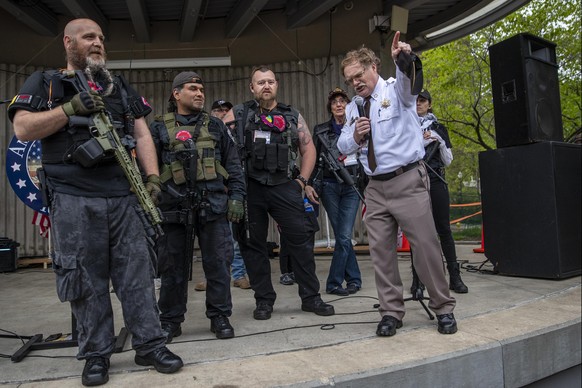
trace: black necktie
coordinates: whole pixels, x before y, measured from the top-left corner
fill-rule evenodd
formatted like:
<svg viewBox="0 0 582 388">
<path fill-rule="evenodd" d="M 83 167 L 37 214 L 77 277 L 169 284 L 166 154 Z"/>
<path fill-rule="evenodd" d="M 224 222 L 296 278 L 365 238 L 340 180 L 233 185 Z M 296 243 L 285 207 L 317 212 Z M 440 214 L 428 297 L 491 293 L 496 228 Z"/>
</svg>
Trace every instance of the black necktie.
<svg viewBox="0 0 582 388">
<path fill-rule="evenodd" d="M 368 164 L 371 171 L 372 171 L 373 173 L 377 166 L 373 146 L 372 132 L 370 131 L 369 135 L 368 146 L 368 152 L 367 156 L 368 160 Z M 369 118 L 370 116 L 371 96 L 369 96 L 365 98 L 364 110 L 365 116 Z"/>
</svg>

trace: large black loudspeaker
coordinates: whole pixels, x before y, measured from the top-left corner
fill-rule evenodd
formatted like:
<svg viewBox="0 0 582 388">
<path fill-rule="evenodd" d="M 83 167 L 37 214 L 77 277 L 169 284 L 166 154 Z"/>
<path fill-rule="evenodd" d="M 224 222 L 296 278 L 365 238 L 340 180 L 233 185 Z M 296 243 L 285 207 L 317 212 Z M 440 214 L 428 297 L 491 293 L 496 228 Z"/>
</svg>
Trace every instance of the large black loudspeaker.
<svg viewBox="0 0 582 388">
<path fill-rule="evenodd" d="M 555 44 L 530 34 L 523 33 L 510 38 L 489 47 L 490 64 L 496 135 L 497 148 L 530 143 L 538 141 L 563 141 L 563 134 L 557 65 L 556 61 Z"/>
<path fill-rule="evenodd" d="M 567 143 L 551 142 L 540 142 L 532 144 L 487 151 L 479 153 L 485 254 L 500 274 L 540 278 L 558 279 L 581 274 L 581 146 Z"/>
</svg>

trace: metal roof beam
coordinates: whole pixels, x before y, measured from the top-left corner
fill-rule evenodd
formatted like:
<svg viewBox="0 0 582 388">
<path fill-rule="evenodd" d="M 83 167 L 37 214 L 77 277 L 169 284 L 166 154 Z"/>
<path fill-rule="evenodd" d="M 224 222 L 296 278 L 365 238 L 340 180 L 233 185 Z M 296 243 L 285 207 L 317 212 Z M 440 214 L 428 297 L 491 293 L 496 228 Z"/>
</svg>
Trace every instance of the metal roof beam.
<svg viewBox="0 0 582 388">
<path fill-rule="evenodd" d="M 287 18 L 287 28 L 292 29 L 303 27 L 308 25 L 325 13 L 342 2 L 344 0 L 322 0 L 318 1 L 313 1 L 301 8 L 295 13 Z"/>
<path fill-rule="evenodd" d="M 150 31 L 149 18 L 145 3 L 145 0 L 126 0 L 127 7 L 128 7 L 134 28 L 136 36 L 136 42 L 147 43 L 151 42 Z"/>
<path fill-rule="evenodd" d="M 183 7 L 182 14 L 180 24 L 180 41 L 185 42 L 192 41 L 194 37 L 194 33 L 198 23 L 198 19 L 200 11 L 202 0 L 186 0 Z"/>
<path fill-rule="evenodd" d="M 426 33 L 422 36 L 418 36 L 417 40 L 428 48 L 436 47 L 467 36 L 500 20 L 506 16 L 514 12 L 524 5 L 528 4 L 531 0 L 508 0 L 490 12 L 479 17 L 456 28 L 431 38 L 426 37 Z M 447 26 L 453 24 L 448 22 Z"/>
<path fill-rule="evenodd" d="M 415 36 L 422 32 L 438 27 L 444 27 L 444 25 L 452 24 L 456 20 L 460 18 L 474 7 L 483 2 L 489 3 L 491 1 L 481 0 L 463 0 L 465 1 L 460 1 L 455 5 L 445 11 L 442 11 L 424 21 L 415 23 L 408 32 L 409 37 Z"/>
<path fill-rule="evenodd" d="M 47 7 L 41 3 L 38 4 L 33 7 L 24 7 L 18 6 L 15 2 L 8 0 L 0 0 L 0 6 L 15 17 L 19 21 L 27 26 L 37 33 L 43 36 L 54 36 L 58 35 L 57 16 Z"/>
<path fill-rule="evenodd" d="M 236 5 L 228 16 L 226 23 L 226 38 L 234 38 L 240 35 L 266 4 L 269 0 L 241 0 Z"/>
</svg>

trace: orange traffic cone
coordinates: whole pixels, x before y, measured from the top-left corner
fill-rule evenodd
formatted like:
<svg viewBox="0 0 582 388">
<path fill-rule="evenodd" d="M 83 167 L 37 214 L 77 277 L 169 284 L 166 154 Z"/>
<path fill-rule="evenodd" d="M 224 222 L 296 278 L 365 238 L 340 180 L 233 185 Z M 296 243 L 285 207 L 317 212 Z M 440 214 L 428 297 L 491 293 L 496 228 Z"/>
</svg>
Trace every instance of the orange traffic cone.
<svg viewBox="0 0 582 388">
<path fill-rule="evenodd" d="M 403 232 L 402 237 L 402 247 L 397 248 L 397 252 L 410 252 L 410 246 L 409 242 Z"/>
<path fill-rule="evenodd" d="M 484 234 L 483 225 L 482 227 L 482 232 L 481 247 L 479 248 L 474 248 L 473 251 L 475 253 L 483 253 L 485 252 L 484 245 Z"/>
</svg>

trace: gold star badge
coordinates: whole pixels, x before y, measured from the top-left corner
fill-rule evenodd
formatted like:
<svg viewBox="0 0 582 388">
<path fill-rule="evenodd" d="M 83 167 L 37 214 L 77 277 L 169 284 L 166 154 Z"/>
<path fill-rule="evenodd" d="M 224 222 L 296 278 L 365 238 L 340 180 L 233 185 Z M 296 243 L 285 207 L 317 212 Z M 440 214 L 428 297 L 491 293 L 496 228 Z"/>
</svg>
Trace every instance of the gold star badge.
<svg viewBox="0 0 582 388">
<path fill-rule="evenodd" d="M 390 107 L 391 103 L 390 100 L 385 98 L 381 102 L 381 107 L 384 109 Z"/>
</svg>

